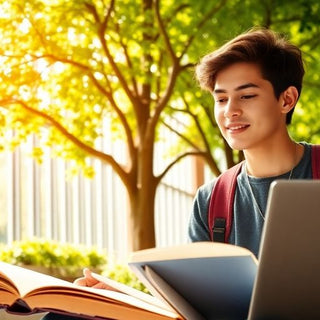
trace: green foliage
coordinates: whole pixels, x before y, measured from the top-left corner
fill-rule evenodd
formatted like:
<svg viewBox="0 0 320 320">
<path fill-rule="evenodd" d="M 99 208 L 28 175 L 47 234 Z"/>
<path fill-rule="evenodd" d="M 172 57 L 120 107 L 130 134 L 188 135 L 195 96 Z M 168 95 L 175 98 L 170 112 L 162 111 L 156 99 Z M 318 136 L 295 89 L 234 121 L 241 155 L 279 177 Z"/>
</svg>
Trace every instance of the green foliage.
<svg viewBox="0 0 320 320">
<path fill-rule="evenodd" d="M 139 281 L 135 274 L 131 271 L 127 265 L 123 264 L 116 264 L 114 266 L 103 271 L 103 275 L 112 279 L 118 282 L 120 282 L 132 287 L 143 292 L 148 293 L 148 291 L 144 285 Z"/>
<path fill-rule="evenodd" d="M 32 115 L 18 104 L 6 105 L 0 115 L 2 124 L 0 144 L 2 149 L 6 147 L 12 150 L 21 143 L 32 133 L 37 133 L 44 145 L 54 148 L 53 155 L 77 161 L 76 171 L 81 168 L 89 176 L 93 175 L 86 160 L 89 149 L 83 150 L 70 141 L 71 136 L 78 138 L 87 146 L 94 148 L 96 139 L 103 135 L 102 119 L 106 116 L 112 120 L 111 128 L 117 138 L 124 137 L 124 121 L 119 118 L 120 113 L 124 116 L 131 132 L 132 140 L 139 141 L 138 129 L 145 126 L 140 115 L 145 113 L 145 120 L 149 117 L 166 91 L 173 63 L 164 37 L 157 22 L 154 4 L 148 7 L 148 1 L 115 0 L 104 34 L 100 33 L 100 25 L 111 8 L 111 2 L 98 0 L 84 1 L 60 1 L 32 0 L 24 1 L 12 0 L 1 5 L 0 25 L 3 41 L 0 53 L 2 64 L 0 68 L 0 92 L 2 97 L 14 97 L 43 112 L 59 123 L 68 132 L 68 137 L 52 123 Z M 286 33 L 295 42 L 303 47 L 309 66 L 310 78 L 318 74 L 319 64 L 319 33 L 318 29 L 320 5 L 316 0 L 255 1 L 251 0 L 213 1 L 209 2 L 184 0 L 173 1 L 169 0 L 160 2 L 160 14 L 172 51 L 176 58 L 181 58 L 181 69 L 175 84 L 175 88 L 163 113 L 162 120 L 172 116 L 176 121 L 183 114 L 189 118 L 178 133 L 185 136 L 181 143 L 170 155 L 198 145 L 198 149 L 204 151 L 209 144 L 213 156 L 214 148 L 223 148 L 222 139 L 208 112 L 208 108 L 212 108 L 212 102 L 205 102 L 194 81 L 192 68 L 183 67 L 195 65 L 200 57 L 216 48 L 237 34 L 255 26 L 264 26 Z M 306 112 L 310 114 L 317 106 L 309 93 L 302 100 L 307 106 Z M 189 94 L 188 107 L 171 109 L 178 100 Z M 11 139 L 5 135 L 6 129 L 15 129 L 15 135 Z M 291 130 L 293 135 L 298 137 L 305 131 L 300 128 Z M 136 105 L 131 95 L 137 98 L 143 93 L 143 102 Z M 142 91 L 146 85 L 150 86 L 146 97 Z M 41 149 L 33 154 L 41 161 Z M 316 88 L 311 85 L 306 91 L 315 92 Z M 202 120 L 198 128 L 195 122 L 196 117 Z M 319 128 L 319 123 L 315 120 L 314 125 Z M 46 134 L 38 128 L 45 128 Z M 303 121 L 306 127 L 309 122 Z"/>
<path fill-rule="evenodd" d="M 107 260 L 107 254 L 103 250 L 99 250 L 94 247 L 89 247 L 81 245 L 75 245 L 68 243 L 62 243 L 50 240 L 38 239 L 31 239 L 33 240 L 16 241 L 8 245 L 0 244 L 0 261 L 6 262 L 12 264 L 25 267 L 71 281 L 82 276 L 82 270 L 87 267 L 93 271 L 99 273 L 112 279 L 147 293 L 148 291 L 142 283 L 138 279 L 126 264 L 115 264 Z"/>
<path fill-rule="evenodd" d="M 100 272 L 106 267 L 107 262 L 106 253 L 93 247 L 88 247 L 80 245 L 74 245 L 67 243 L 60 243 L 52 240 L 32 239 L 33 240 L 16 241 L 11 244 L 7 245 L 2 244 L 0 247 L 0 260 L 9 263 L 16 265 L 21 265 L 27 267 L 45 267 L 52 273 L 57 276 L 67 278 L 75 278 L 82 275 L 82 270 L 84 267 L 88 267 Z"/>
</svg>

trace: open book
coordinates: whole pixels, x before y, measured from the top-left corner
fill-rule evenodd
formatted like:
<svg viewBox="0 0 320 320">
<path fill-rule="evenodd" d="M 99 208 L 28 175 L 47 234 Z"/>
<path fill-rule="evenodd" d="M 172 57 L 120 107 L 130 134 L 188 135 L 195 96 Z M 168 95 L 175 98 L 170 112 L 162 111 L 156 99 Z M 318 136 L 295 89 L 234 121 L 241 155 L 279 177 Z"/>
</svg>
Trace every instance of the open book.
<svg viewBox="0 0 320 320">
<path fill-rule="evenodd" d="M 144 293 L 117 282 L 95 274 L 93 276 L 116 290 L 98 289 L 83 287 L 46 275 L 8 264 L 0 262 L 0 307 L 6 308 L 8 312 L 24 312 L 28 313 L 52 311 L 59 313 L 74 314 L 107 319 L 130 319 L 134 320 L 181 319 L 196 320 L 246 318 L 248 310 L 254 280 L 257 268 L 257 259 L 246 249 L 227 244 L 207 242 L 200 242 L 166 248 L 158 248 L 139 251 L 133 254 L 129 266 L 154 296 Z"/>
<path fill-rule="evenodd" d="M 252 292 L 257 270 L 258 262 L 254 255 L 247 249 L 228 244 L 208 242 L 198 242 L 175 247 L 142 250 L 133 254 L 129 266 L 153 295 L 168 303 L 180 314 L 186 319 L 195 320 L 230 319 L 247 319 Z"/>
<path fill-rule="evenodd" d="M 1 262 L 0 263 L 0 308 L 4 308 L 10 313 L 31 313 L 51 311 L 57 313 L 75 315 L 101 319 L 123 319 L 144 320 L 182 319 L 175 311 L 164 303 L 152 296 L 135 289 L 102 276 L 93 274 L 100 281 L 104 282 L 115 290 L 97 289 L 79 286 L 69 282 L 27 269 Z"/>
</svg>

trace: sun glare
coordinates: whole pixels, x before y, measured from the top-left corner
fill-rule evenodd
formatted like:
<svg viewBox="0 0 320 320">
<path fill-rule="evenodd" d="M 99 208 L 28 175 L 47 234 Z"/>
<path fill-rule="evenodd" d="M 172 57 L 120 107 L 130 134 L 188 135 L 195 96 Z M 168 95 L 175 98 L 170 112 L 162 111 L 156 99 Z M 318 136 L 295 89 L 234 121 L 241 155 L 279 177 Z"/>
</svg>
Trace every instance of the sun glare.
<svg viewBox="0 0 320 320">
<path fill-rule="evenodd" d="M 34 67 L 37 72 L 40 73 L 44 72 L 47 68 L 49 64 L 47 60 L 43 58 L 44 59 L 37 59 L 34 63 Z"/>
<path fill-rule="evenodd" d="M 40 87 L 37 91 L 37 98 L 40 100 L 40 104 L 39 105 L 41 109 L 45 109 L 51 104 L 52 100 L 50 93 L 49 93 L 41 88 Z"/>
<path fill-rule="evenodd" d="M 54 72 L 57 73 L 62 73 L 64 72 L 66 68 L 65 64 L 62 64 L 64 63 L 57 61 L 59 62 L 55 62 L 52 67 Z"/>
<path fill-rule="evenodd" d="M 11 18 L 10 9 L 10 3 L 9 3 L 5 1 L 6 2 L 0 3 L 0 18 L 7 19 Z"/>
<path fill-rule="evenodd" d="M 25 100 L 27 100 L 31 98 L 32 96 L 30 89 L 27 85 L 23 85 L 19 87 L 19 95 Z"/>
<path fill-rule="evenodd" d="M 22 22 L 18 27 L 18 28 L 22 33 L 27 34 L 29 32 L 31 25 L 28 19 L 24 18 Z"/>
<path fill-rule="evenodd" d="M 74 28 L 68 28 L 68 39 L 71 43 L 72 42 L 76 40 L 76 33 Z"/>
<path fill-rule="evenodd" d="M 118 51 L 117 53 L 116 51 L 115 58 L 115 62 L 120 63 L 124 63 L 126 62 L 126 58 L 124 54 L 122 52 Z"/>
</svg>

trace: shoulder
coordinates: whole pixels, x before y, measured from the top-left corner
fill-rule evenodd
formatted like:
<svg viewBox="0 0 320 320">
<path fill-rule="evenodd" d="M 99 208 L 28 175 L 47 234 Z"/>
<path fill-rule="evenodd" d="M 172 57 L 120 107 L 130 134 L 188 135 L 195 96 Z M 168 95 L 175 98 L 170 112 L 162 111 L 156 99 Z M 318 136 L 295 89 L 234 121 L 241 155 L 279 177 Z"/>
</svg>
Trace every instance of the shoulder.
<svg viewBox="0 0 320 320">
<path fill-rule="evenodd" d="M 213 189 L 216 182 L 217 178 L 213 178 L 213 179 L 199 187 L 196 194 L 196 198 L 199 200 L 203 200 L 208 201 L 208 200 L 210 197 L 212 190 Z"/>
<path fill-rule="evenodd" d="M 310 151 L 314 148 L 319 148 L 320 146 L 320 145 L 313 144 L 303 141 L 298 143 L 304 147 L 306 151 Z"/>
<path fill-rule="evenodd" d="M 300 142 L 300 146 L 301 144 L 304 148 L 304 153 L 302 159 L 303 161 L 307 161 L 307 162 L 311 161 L 311 160 L 313 156 L 317 156 L 320 152 L 320 145 L 312 144 L 305 142 Z"/>
<path fill-rule="evenodd" d="M 217 183 L 218 180 L 219 182 L 219 188 L 221 188 L 221 181 L 228 189 L 235 180 L 233 182 L 233 177 L 236 178 L 240 172 L 242 166 L 242 162 L 238 164 L 228 169 L 222 173 L 217 177 L 206 183 L 198 188 L 196 197 L 198 198 L 205 199 L 208 201 L 211 195 L 212 191 Z"/>
</svg>

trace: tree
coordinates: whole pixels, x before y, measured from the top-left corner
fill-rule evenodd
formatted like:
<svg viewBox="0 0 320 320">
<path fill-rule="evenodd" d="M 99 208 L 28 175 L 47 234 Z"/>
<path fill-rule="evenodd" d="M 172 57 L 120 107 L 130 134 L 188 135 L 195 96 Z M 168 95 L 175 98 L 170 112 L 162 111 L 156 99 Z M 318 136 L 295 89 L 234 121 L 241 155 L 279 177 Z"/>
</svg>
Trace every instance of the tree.
<svg viewBox="0 0 320 320">
<path fill-rule="evenodd" d="M 56 151 L 56 155 L 69 159 L 75 159 L 87 174 L 91 174 L 87 164 L 88 157 L 96 157 L 109 164 L 119 176 L 128 191 L 131 213 L 132 246 L 134 250 L 155 246 L 154 225 L 154 201 L 157 186 L 166 173 L 182 158 L 195 153 L 188 150 L 176 155 L 161 174 L 155 175 L 153 169 L 154 145 L 161 118 L 177 84 L 178 76 L 194 64 L 187 54 L 202 30 L 225 4 L 225 0 L 214 1 L 210 3 L 186 1 L 174 1 L 142 0 L 138 2 L 130 0 L 71 0 L 67 1 L 29 0 L 25 1 L 14 0 L 1 4 L 0 28 L 2 35 L 0 85 L 1 99 L 2 146 L 16 147 L 32 133 L 37 134 L 42 143 L 33 153 L 40 159 L 43 145 L 49 145 Z M 128 161 L 124 164 L 119 163 L 114 157 L 96 148 L 94 142 L 101 133 L 102 120 L 105 116 L 111 118 L 115 131 L 125 139 L 128 152 Z M 8 140 L 6 133 L 8 129 L 14 129 L 15 135 Z"/>
</svg>

